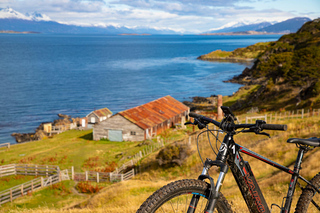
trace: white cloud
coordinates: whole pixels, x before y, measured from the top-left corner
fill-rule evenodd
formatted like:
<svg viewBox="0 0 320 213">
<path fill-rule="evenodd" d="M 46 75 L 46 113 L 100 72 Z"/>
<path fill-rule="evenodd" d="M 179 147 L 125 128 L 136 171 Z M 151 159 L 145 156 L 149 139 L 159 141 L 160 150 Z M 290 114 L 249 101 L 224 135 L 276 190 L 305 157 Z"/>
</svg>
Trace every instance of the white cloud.
<svg viewBox="0 0 320 213">
<path fill-rule="evenodd" d="M 195 33 L 207 31 L 212 28 L 217 28 L 228 23 L 239 20 L 252 22 L 258 19 L 270 21 L 279 21 L 294 17 L 303 14 L 320 14 L 320 9 L 315 7 L 307 10 L 305 4 L 302 11 L 299 10 L 299 6 L 290 5 L 290 11 L 280 5 L 281 0 L 266 1 L 248 0 L 0 0 L 0 8 L 9 6 L 23 14 L 34 12 L 36 4 L 36 9 L 39 13 L 47 15 L 53 20 L 65 23 L 90 26 L 90 25 L 101 26 L 109 25 L 134 27 L 135 26 L 142 26 L 177 29 L 181 31 L 190 31 Z M 293 0 L 297 5 L 299 0 Z M 277 6 L 272 7 L 273 4 Z"/>
</svg>

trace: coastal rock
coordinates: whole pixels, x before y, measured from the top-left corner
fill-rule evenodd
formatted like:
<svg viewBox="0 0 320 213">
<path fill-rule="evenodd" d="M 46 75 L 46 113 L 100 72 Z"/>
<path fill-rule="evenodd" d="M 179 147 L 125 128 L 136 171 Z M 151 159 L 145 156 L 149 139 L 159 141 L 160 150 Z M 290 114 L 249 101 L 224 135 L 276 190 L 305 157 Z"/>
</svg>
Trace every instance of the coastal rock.
<svg viewBox="0 0 320 213">
<path fill-rule="evenodd" d="M 23 142 L 33 141 L 36 140 L 35 137 L 35 133 L 12 133 L 11 136 L 15 137 L 16 142 L 20 143 Z"/>
</svg>

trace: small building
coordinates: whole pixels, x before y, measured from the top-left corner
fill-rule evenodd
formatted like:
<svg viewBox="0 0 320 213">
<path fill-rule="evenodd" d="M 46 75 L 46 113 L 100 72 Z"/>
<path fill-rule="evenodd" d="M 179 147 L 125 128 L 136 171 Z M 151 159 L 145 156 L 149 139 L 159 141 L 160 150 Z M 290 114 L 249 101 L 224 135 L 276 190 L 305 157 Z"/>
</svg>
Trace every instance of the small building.
<svg viewBox="0 0 320 213">
<path fill-rule="evenodd" d="M 87 120 L 86 120 L 88 124 L 96 124 L 101 122 L 109 118 L 110 116 L 111 118 L 112 113 L 108 108 L 105 108 L 101 109 L 93 111 L 86 116 Z M 83 127 L 83 124 L 82 125 Z"/>
<path fill-rule="evenodd" d="M 44 123 L 43 126 L 43 131 L 44 131 L 49 134 L 51 133 L 52 129 L 52 123 Z"/>
<path fill-rule="evenodd" d="M 99 140 L 103 138 L 107 138 L 111 141 L 140 141 L 151 138 L 176 124 L 181 124 L 183 125 L 190 110 L 187 106 L 170 96 L 166 96 L 145 104 L 120 112 L 106 120 L 94 126 L 93 131 L 93 140 Z"/>
</svg>

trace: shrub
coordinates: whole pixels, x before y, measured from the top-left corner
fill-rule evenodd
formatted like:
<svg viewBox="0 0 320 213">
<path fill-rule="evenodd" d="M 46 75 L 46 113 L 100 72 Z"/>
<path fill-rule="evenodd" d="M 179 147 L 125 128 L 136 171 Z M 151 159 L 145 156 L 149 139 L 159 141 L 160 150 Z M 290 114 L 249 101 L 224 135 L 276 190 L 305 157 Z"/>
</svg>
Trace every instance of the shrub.
<svg viewBox="0 0 320 213">
<path fill-rule="evenodd" d="M 91 182 L 86 181 L 84 182 L 79 182 L 76 187 L 78 191 L 79 190 L 82 193 L 89 193 L 91 194 L 99 192 L 103 187 L 101 186 L 96 185 L 98 184 L 93 185 Z"/>
<path fill-rule="evenodd" d="M 182 164 L 184 159 L 185 159 L 191 154 L 191 150 L 189 146 L 184 144 L 180 144 L 174 143 L 176 144 L 170 145 L 166 147 L 160 151 L 156 158 L 159 164 L 159 165 L 174 164 L 178 164 L 180 167 Z"/>
</svg>

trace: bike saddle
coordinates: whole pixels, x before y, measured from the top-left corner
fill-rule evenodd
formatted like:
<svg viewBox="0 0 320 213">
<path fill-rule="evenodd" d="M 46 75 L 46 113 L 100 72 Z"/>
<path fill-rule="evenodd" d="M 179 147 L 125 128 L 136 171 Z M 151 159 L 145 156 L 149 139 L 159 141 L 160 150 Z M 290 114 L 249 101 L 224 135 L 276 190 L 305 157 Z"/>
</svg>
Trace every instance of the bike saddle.
<svg viewBox="0 0 320 213">
<path fill-rule="evenodd" d="M 311 138 L 305 139 L 295 138 L 291 138 L 286 141 L 289 143 L 294 143 L 298 144 L 311 146 L 318 147 L 320 146 L 320 138 L 313 137 Z"/>
</svg>

